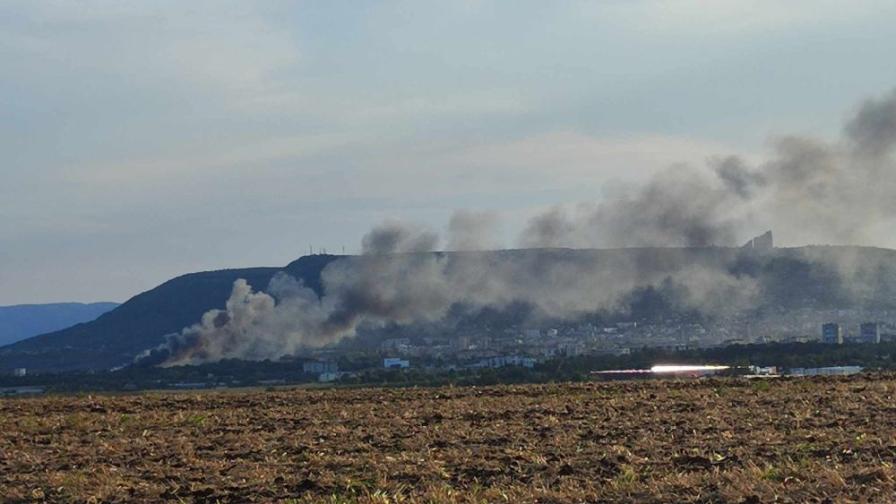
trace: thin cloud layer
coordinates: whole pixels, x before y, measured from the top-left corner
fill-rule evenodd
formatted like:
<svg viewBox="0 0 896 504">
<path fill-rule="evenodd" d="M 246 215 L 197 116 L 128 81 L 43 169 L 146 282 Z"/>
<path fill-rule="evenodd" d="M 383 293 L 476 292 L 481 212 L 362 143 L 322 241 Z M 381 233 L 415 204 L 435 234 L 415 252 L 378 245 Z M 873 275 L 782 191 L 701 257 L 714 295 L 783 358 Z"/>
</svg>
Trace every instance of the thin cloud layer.
<svg viewBox="0 0 896 504">
<path fill-rule="evenodd" d="M 858 96 L 891 86 L 896 76 L 886 62 L 896 48 L 887 2 L 853 1 L 846 13 L 838 2 L 722 3 L 641 1 L 546 4 L 542 2 L 383 3 L 283 2 L 35 2 L 14 0 L 0 4 L 0 88 L 5 120 L 0 122 L 0 176 L 0 280 L 10 289 L 0 294 L 0 303 L 126 298 L 185 271 L 255 264 L 285 264 L 310 245 L 336 251 L 388 217 L 419 221 L 439 229 L 457 207 L 499 212 L 505 236 L 518 235 L 530 215 L 557 202 L 601 201 L 677 162 L 700 168 L 706 158 L 737 153 L 755 172 L 757 152 L 768 134 L 792 129 L 830 137 L 845 106 Z M 445 247 L 469 248 L 446 235 Z M 234 231 L 250 247 L 233 248 Z M 878 245 L 885 233 L 865 232 Z M 857 130 L 869 147 L 880 143 Z"/>
</svg>

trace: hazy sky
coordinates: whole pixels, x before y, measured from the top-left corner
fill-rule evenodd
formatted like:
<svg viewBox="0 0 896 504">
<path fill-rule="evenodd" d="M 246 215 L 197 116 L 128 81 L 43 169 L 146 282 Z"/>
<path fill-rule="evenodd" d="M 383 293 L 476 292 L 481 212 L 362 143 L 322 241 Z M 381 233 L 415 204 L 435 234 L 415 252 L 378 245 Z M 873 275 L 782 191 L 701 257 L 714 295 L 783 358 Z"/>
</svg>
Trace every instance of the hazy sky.
<svg viewBox="0 0 896 504">
<path fill-rule="evenodd" d="M 896 87 L 896 6 L 893 2 L 825 1 L 587 1 L 326 2 L 124 1 L 95 2 L 0 1 L 0 304 L 55 301 L 124 300 L 177 274 L 200 270 L 257 265 L 280 266 L 307 252 L 309 245 L 356 253 L 363 232 L 387 218 L 403 218 L 443 229 L 454 209 L 493 210 L 503 217 L 506 246 L 530 214 L 554 203 L 598 200 L 618 184 L 636 181 L 677 162 L 702 166 L 708 158 L 725 154 L 762 157 L 772 136 L 790 132 L 833 138 L 861 100 Z"/>
</svg>

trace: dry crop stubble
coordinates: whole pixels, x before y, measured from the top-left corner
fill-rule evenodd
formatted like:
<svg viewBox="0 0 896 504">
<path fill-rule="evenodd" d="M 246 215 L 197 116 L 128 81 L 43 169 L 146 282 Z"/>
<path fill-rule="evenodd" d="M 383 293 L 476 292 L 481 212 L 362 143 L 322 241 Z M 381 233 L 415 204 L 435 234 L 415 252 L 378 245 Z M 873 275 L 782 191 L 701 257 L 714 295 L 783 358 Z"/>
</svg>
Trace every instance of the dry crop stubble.
<svg viewBox="0 0 896 504">
<path fill-rule="evenodd" d="M 892 395 L 896 382 L 893 374 L 854 377 L 753 382 L 731 379 L 502 386 L 478 388 L 347 389 L 153 393 L 83 397 L 61 396 L 0 400 L 0 483 L 5 501 L 219 502 L 496 502 L 757 502 L 890 501 L 896 494 L 896 410 Z"/>
</svg>

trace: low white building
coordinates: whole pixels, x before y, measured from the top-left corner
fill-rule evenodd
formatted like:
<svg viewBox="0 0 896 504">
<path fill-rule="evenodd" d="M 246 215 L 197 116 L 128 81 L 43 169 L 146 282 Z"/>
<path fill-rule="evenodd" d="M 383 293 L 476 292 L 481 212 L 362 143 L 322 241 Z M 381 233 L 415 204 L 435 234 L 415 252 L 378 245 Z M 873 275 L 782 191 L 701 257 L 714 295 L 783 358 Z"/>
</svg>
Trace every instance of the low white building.
<svg viewBox="0 0 896 504">
<path fill-rule="evenodd" d="M 474 367 L 487 368 L 499 368 L 509 366 L 516 366 L 528 368 L 533 368 L 536 363 L 536 359 L 528 357 L 514 356 L 497 356 L 485 359 L 477 363 Z"/>
<path fill-rule="evenodd" d="M 788 370 L 788 375 L 795 376 L 820 376 L 843 375 L 847 375 L 856 374 L 862 372 L 863 368 L 859 366 L 835 366 L 833 367 L 807 368 L 792 368 Z"/>
<path fill-rule="evenodd" d="M 383 363 L 384 368 L 409 368 L 410 366 L 409 361 L 404 359 L 396 358 L 384 358 Z"/>
<path fill-rule="evenodd" d="M 13 370 L 13 375 L 17 377 L 23 377 L 27 375 L 27 369 L 25 368 L 17 368 Z"/>
</svg>

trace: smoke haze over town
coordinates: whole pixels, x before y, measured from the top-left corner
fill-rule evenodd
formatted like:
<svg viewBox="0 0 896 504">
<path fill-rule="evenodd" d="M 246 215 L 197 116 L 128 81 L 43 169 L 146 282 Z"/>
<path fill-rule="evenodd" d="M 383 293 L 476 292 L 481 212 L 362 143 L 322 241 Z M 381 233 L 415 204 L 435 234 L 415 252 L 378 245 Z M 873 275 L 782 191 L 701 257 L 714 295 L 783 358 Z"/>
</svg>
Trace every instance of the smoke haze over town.
<svg viewBox="0 0 896 504">
<path fill-rule="evenodd" d="M 339 259 L 322 271 L 323 298 L 287 274 L 276 275 L 264 292 L 255 293 L 243 279 L 237 282 L 224 310 L 211 310 L 200 323 L 172 336 L 156 350 L 155 360 L 178 364 L 234 357 L 256 359 L 276 358 L 309 348 L 316 348 L 355 334 L 359 323 L 398 324 L 439 321 L 454 307 L 504 309 L 515 302 L 533 306 L 535 316 L 571 321 L 588 314 L 623 310 L 621 303 L 639 289 L 674 284 L 679 291 L 677 303 L 711 318 L 757 307 L 758 281 L 734 267 L 739 258 L 708 262 L 695 261 L 671 268 L 635 259 L 609 265 L 596 261 L 572 261 L 547 251 L 534 251 L 520 260 L 517 256 L 468 252 L 491 248 L 497 222 L 491 214 L 462 211 L 452 217 L 446 242 L 459 253 L 444 255 L 431 253 L 439 248 L 439 235 L 421 225 L 393 221 L 377 226 L 362 238 L 363 256 Z M 824 243 L 862 243 L 896 219 L 896 168 L 892 154 L 896 139 L 896 92 L 865 101 L 844 127 L 844 137 L 833 143 L 792 135 L 778 140 L 774 157 L 753 167 L 733 156 L 713 161 L 710 175 L 680 167 L 666 170 L 628 194 L 621 194 L 594 205 L 580 204 L 571 215 L 561 205 L 531 219 L 520 239 L 522 246 L 535 249 L 560 248 L 686 247 L 735 246 L 742 229 L 767 224 Z M 855 271 L 875 270 L 876 264 L 855 264 L 846 257 L 834 264 L 826 264 L 849 289 L 857 289 Z M 770 235 L 763 248 L 772 247 Z"/>
</svg>

